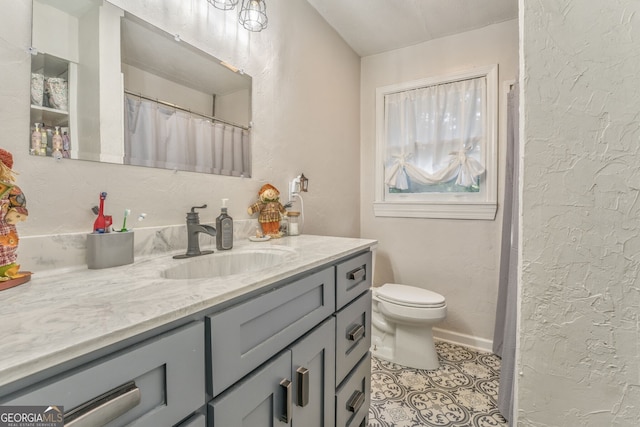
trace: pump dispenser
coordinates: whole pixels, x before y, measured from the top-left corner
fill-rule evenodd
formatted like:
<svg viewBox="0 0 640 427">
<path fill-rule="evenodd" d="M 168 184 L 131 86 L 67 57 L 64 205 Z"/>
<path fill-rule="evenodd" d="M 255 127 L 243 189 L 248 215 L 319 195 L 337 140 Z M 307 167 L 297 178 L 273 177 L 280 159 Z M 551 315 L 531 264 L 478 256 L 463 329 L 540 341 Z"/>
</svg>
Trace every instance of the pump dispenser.
<svg viewBox="0 0 640 427">
<path fill-rule="evenodd" d="M 60 127 L 55 125 L 55 131 L 52 138 L 52 155 L 57 161 L 63 157 L 62 153 L 63 143 L 62 137 L 60 133 Z"/>
<path fill-rule="evenodd" d="M 39 155 L 40 153 L 40 148 L 42 144 L 42 134 L 40 128 L 40 123 L 34 123 L 35 129 L 32 133 L 31 146 L 31 148 L 30 153 L 34 155 Z"/>
<path fill-rule="evenodd" d="M 216 236 L 216 246 L 218 250 L 228 250 L 233 248 L 233 220 L 227 213 L 227 209 L 226 204 L 229 199 L 222 199 L 221 213 L 216 219 L 216 227 L 217 231 Z"/>
</svg>

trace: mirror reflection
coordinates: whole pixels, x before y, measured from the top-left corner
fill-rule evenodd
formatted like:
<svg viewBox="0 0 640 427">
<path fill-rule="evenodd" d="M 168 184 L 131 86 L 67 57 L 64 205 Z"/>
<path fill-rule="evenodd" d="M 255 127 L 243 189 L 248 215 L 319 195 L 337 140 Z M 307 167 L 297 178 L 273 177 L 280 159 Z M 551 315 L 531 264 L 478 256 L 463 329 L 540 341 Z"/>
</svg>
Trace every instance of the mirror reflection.
<svg viewBox="0 0 640 427">
<path fill-rule="evenodd" d="M 29 148 L 31 155 L 87 160 L 239 176 L 250 176 L 251 77 L 184 42 L 180 36 L 159 29 L 108 2 L 100 0 L 33 0 L 31 99 L 31 137 Z"/>
</svg>

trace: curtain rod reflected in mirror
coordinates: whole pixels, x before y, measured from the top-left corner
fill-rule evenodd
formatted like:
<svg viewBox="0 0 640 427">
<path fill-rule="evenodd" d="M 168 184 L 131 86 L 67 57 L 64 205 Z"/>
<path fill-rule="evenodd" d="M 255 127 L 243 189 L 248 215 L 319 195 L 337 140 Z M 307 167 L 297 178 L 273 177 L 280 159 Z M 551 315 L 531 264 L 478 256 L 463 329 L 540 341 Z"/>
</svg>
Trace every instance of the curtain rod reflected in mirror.
<svg viewBox="0 0 640 427">
<path fill-rule="evenodd" d="M 30 152 L 35 155 L 54 155 L 67 158 L 124 164 L 131 164 L 221 174 L 250 176 L 250 138 L 252 78 L 242 71 L 192 46 L 175 36 L 154 26 L 106 1 L 85 0 L 70 2 L 63 0 L 33 0 L 33 15 L 32 44 L 39 53 L 32 58 L 31 131 Z M 212 166 L 204 168 L 187 156 L 170 162 L 165 156 L 176 155 L 174 147 L 159 156 L 128 163 L 128 153 L 135 152 L 135 147 L 127 148 L 126 143 L 132 140 L 125 125 L 125 117 L 132 105 L 126 94 L 131 93 L 141 101 L 155 103 L 162 119 L 171 111 L 183 113 L 180 109 L 204 116 L 201 120 L 213 121 L 218 126 L 234 126 L 243 134 L 241 150 L 233 146 L 236 142 L 224 143 L 231 146 L 219 154 L 241 153 L 243 167 L 215 166 L 216 160 L 212 159 Z M 193 152 L 195 146 L 202 146 L 202 135 L 209 131 L 185 133 L 185 151 Z M 50 21 L 70 22 L 71 37 L 63 37 L 51 30 Z M 120 43 L 100 43 L 98 20 L 102 27 L 101 34 L 120 34 Z M 152 124 L 145 122 L 151 139 L 160 137 Z M 199 141 L 193 141 L 195 133 L 201 136 Z M 216 151 L 212 141 L 212 155 Z M 138 150 L 142 156 L 147 150 Z M 156 147 L 155 153 L 164 149 Z"/>
<path fill-rule="evenodd" d="M 135 93 L 125 89 L 123 93 L 142 99 L 162 105 L 168 107 L 195 115 L 213 122 L 218 122 L 229 125 L 237 127 L 245 130 L 249 130 L 249 128 L 238 124 L 226 121 L 218 118 L 194 111 L 184 107 L 154 98 L 148 97 L 140 93 Z"/>
</svg>

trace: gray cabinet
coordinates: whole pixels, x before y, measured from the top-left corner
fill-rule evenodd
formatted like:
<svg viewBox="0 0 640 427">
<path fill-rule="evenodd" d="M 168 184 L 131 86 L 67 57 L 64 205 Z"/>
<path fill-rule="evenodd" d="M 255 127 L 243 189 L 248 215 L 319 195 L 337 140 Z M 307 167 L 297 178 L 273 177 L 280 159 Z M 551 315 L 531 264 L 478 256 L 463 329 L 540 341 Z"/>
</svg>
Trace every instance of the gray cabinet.
<svg viewBox="0 0 640 427">
<path fill-rule="evenodd" d="M 270 292 L 207 317 L 207 322 L 210 353 L 209 368 L 209 393 L 215 397 L 208 405 L 210 427 L 275 426 L 321 427 L 338 425 L 357 426 L 366 424 L 370 397 L 370 361 L 369 356 L 371 321 L 371 253 L 367 252 L 348 259 Z M 321 322 L 320 326 L 306 333 Z"/>
<path fill-rule="evenodd" d="M 336 266 L 336 346 L 336 391 L 335 396 L 336 408 L 335 427 L 353 427 L 366 426 L 368 418 L 368 412 L 370 404 L 370 381 L 371 363 L 369 351 L 371 344 L 371 285 L 372 253 L 368 252 L 350 259 Z"/>
<path fill-rule="evenodd" d="M 331 426 L 335 420 L 334 395 L 334 341 L 335 321 L 330 318 L 286 350 L 282 352 L 208 404 L 210 426 L 221 427 L 261 427 L 274 426 L 317 427 Z"/>
<path fill-rule="evenodd" d="M 78 419 L 90 419 L 85 425 L 122 426 L 237 427 L 288 426 L 293 427 L 360 426 L 369 408 L 369 358 L 371 311 L 371 253 L 365 252 L 352 257 L 318 266 L 311 272 L 283 282 L 259 295 L 247 297 L 226 308 L 211 307 L 189 319 L 149 332 L 138 342 L 121 350 L 103 349 L 100 354 L 110 354 L 85 363 L 89 357 L 68 365 L 65 372 L 53 370 L 40 376 L 25 388 L 0 397 L 0 405 L 63 405 L 66 414 L 75 413 Z"/>
<path fill-rule="evenodd" d="M 153 427 L 174 425 L 205 405 L 203 365 L 204 367 L 204 324 L 200 321 L 161 335 L 86 365 L 0 399 L 0 405 L 63 405 L 66 424 L 72 415 L 77 420 L 85 420 L 82 425 L 119 426 L 130 424 Z"/>
</svg>

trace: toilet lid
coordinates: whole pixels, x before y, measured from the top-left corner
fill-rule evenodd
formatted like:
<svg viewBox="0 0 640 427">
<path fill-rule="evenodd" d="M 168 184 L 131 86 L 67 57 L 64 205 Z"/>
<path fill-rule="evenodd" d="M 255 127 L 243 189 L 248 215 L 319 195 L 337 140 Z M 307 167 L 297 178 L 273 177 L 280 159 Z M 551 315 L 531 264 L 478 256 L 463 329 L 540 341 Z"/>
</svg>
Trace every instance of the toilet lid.
<svg viewBox="0 0 640 427">
<path fill-rule="evenodd" d="M 405 306 L 432 308 L 443 307 L 445 304 L 445 298 L 438 293 L 420 288 L 398 284 L 390 284 L 388 283 L 376 289 L 376 295 L 382 300 L 392 303 Z"/>
</svg>

